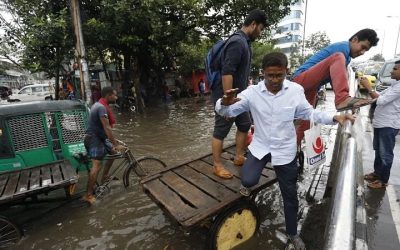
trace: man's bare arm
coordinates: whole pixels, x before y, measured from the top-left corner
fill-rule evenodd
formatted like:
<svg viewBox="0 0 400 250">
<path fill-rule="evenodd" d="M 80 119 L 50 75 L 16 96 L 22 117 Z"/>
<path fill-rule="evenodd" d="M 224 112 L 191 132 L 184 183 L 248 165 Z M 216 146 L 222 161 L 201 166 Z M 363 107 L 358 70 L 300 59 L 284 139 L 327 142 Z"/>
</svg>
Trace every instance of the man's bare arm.
<svg viewBox="0 0 400 250">
<path fill-rule="evenodd" d="M 114 137 L 112 131 L 108 118 L 104 117 L 101 117 L 100 119 L 103 127 L 105 131 L 107 137 L 114 146 L 118 145 L 118 143 Z"/>
<path fill-rule="evenodd" d="M 222 78 L 222 82 L 224 94 L 227 90 L 229 90 L 233 88 L 233 76 L 231 75 L 223 75 Z"/>
</svg>

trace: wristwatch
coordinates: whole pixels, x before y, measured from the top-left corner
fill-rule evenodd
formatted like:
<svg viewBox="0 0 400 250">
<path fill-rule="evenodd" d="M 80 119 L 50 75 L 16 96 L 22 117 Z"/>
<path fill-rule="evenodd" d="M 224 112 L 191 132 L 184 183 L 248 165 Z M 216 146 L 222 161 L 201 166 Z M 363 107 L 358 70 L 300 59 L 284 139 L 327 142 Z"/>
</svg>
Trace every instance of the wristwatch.
<svg viewBox="0 0 400 250">
<path fill-rule="evenodd" d="M 372 89 L 367 92 L 370 94 L 374 92 L 377 92 L 373 89 Z"/>
</svg>

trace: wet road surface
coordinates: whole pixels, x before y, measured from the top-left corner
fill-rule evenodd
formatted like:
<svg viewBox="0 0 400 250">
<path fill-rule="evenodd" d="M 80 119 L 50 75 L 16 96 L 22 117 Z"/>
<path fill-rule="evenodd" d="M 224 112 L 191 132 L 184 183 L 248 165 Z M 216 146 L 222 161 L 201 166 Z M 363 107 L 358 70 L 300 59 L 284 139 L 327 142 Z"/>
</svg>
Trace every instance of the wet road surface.
<svg viewBox="0 0 400 250">
<path fill-rule="evenodd" d="M 129 190 L 124 189 L 121 181 L 114 181 L 111 186 L 111 191 L 107 194 L 93 207 L 88 207 L 78 200 L 63 202 L 36 204 L 17 206 L 7 210 L 8 215 L 22 225 L 25 235 L 22 241 L 13 249 L 203 249 L 207 231 L 203 229 L 193 230 L 188 236 L 144 194 L 137 182 Z M 207 154 L 211 152 L 210 142 L 213 126 L 214 111 L 209 100 L 202 101 L 197 98 L 191 99 L 182 99 L 172 103 L 149 108 L 145 114 L 116 115 L 118 123 L 115 133 L 116 137 L 126 142 L 136 156 L 152 155 L 165 161 L 169 166 L 176 165 Z M 282 200 L 277 184 L 260 192 L 256 200 L 261 214 L 261 226 L 255 237 L 239 247 L 239 249 L 283 249 L 286 242 Z M 314 170 L 309 172 L 307 167 L 298 184 L 300 205 L 299 213 L 300 225 L 308 210 L 309 205 L 305 200 L 306 193 L 310 185 Z M 336 128 L 331 126 L 327 126 L 323 128 L 326 140 L 332 142 Z M 84 190 L 86 183 L 86 173 L 81 173 L 79 184 L 79 190 Z M 234 134 L 234 129 L 226 139 L 226 145 L 233 142 Z M 51 193 L 52 197 L 56 196 L 63 197 L 63 191 Z M 322 106 L 322 108 L 332 111 L 332 108 Z M 316 227 L 317 232 L 323 230 Z M 329 164 L 330 155 L 326 163 Z"/>
</svg>

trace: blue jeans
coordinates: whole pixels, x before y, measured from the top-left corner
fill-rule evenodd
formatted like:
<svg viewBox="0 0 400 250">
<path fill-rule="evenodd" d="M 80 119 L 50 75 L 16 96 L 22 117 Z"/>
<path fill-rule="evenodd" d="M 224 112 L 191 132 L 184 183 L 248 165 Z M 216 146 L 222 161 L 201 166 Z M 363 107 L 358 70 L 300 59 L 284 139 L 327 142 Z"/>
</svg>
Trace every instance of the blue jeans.
<svg viewBox="0 0 400 250">
<path fill-rule="evenodd" d="M 287 164 L 274 166 L 275 173 L 276 173 L 281 193 L 283 198 L 285 219 L 286 225 L 286 230 L 287 234 L 292 236 L 297 234 L 297 218 L 298 208 L 297 187 L 296 182 L 297 184 L 298 171 L 296 157 L 293 161 Z M 247 156 L 247 159 L 241 169 L 241 184 L 245 187 L 252 187 L 258 183 L 263 169 L 268 162 L 271 162 L 271 154 L 268 154 L 260 160 L 258 159 L 249 152 Z"/>
<path fill-rule="evenodd" d="M 396 142 L 395 138 L 399 131 L 399 129 L 389 128 L 388 126 L 383 128 L 374 128 L 373 149 L 374 147 L 375 152 L 374 169 L 374 173 L 379 176 L 379 178 L 383 183 L 387 183 L 389 179 L 390 175 L 390 171 L 392 166 L 394 155 L 393 151 L 395 146 L 395 142 Z"/>
</svg>

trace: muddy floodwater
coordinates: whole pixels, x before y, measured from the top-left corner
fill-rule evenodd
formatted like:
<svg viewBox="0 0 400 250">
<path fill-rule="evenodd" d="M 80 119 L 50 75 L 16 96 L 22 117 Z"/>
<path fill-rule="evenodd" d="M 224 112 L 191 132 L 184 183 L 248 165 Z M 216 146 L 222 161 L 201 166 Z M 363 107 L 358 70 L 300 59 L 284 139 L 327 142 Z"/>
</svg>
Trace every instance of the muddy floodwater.
<svg viewBox="0 0 400 250">
<path fill-rule="evenodd" d="M 12 249 L 204 249 L 207 231 L 202 229 L 197 229 L 186 233 L 178 226 L 151 200 L 142 191 L 137 181 L 129 190 L 124 188 L 121 181 L 117 180 L 112 183 L 110 192 L 100 199 L 94 207 L 88 207 L 77 199 L 72 201 L 60 201 L 48 203 L 31 203 L 26 205 L 9 208 L 6 213 L 21 225 L 25 234 L 22 241 Z M 117 120 L 118 124 L 115 130 L 116 137 L 126 142 L 136 156 L 152 155 L 159 158 L 166 162 L 168 166 L 176 165 L 207 154 L 211 152 L 211 137 L 213 128 L 214 114 L 212 105 L 208 98 L 204 101 L 198 98 L 182 99 L 165 105 L 161 104 L 154 107 L 149 107 L 144 114 L 117 114 Z M 261 214 L 261 224 L 260 229 L 254 237 L 238 249 L 283 249 L 286 243 L 282 201 L 277 184 L 260 192 L 256 200 Z M 309 186 L 312 175 L 306 170 L 299 182 L 299 190 L 300 206 L 299 217 L 303 218 L 308 208 L 304 196 Z M 81 173 L 79 184 L 79 191 L 84 191 L 86 183 L 86 173 Z M 235 130 L 232 130 L 226 141 L 226 145 L 233 143 Z M 50 198 L 63 196 L 62 190 L 49 194 Z"/>
</svg>

